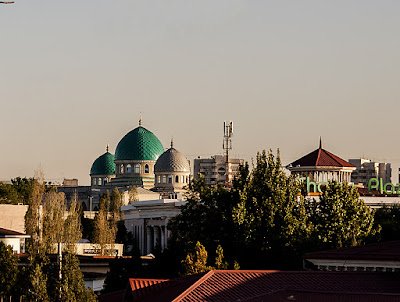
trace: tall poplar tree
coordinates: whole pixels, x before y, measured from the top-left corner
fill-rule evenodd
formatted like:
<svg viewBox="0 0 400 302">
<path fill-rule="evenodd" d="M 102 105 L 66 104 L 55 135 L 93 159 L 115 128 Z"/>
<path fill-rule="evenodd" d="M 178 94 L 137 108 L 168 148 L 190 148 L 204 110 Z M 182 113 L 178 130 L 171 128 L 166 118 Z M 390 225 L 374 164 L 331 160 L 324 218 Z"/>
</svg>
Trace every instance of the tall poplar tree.
<svg viewBox="0 0 400 302">
<path fill-rule="evenodd" d="M 35 175 L 34 180 L 32 184 L 32 188 L 29 197 L 29 206 L 27 211 L 25 215 L 25 230 L 27 234 L 31 236 L 31 238 L 27 239 L 27 249 L 37 253 L 39 249 L 39 243 L 41 239 L 41 207 L 42 199 L 45 189 L 43 172 L 39 170 L 40 171 L 35 171 Z"/>
</svg>

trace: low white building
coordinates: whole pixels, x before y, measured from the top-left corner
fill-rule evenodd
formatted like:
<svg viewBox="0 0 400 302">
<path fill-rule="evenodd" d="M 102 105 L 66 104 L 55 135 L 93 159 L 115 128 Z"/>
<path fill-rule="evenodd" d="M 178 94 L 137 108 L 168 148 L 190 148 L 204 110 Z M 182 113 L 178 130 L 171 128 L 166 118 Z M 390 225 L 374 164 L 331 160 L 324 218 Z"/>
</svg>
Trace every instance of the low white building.
<svg viewBox="0 0 400 302">
<path fill-rule="evenodd" d="M 186 202 L 179 199 L 158 199 L 156 200 L 132 202 L 131 204 L 121 207 L 122 213 L 123 211 L 125 225 L 128 231 L 132 232 L 134 238 L 142 255 L 152 253 L 157 246 L 163 249 L 167 247 L 167 243 L 171 232 L 167 230 L 167 225 L 170 219 L 176 216 L 180 213 L 180 207 Z"/>
<path fill-rule="evenodd" d="M 25 240 L 26 238 L 30 238 L 30 236 L 22 233 L 7 229 L 1 228 L 0 229 L 0 241 L 4 243 L 5 245 L 9 245 L 11 246 L 14 253 L 17 254 L 24 253 L 25 251 Z"/>
</svg>

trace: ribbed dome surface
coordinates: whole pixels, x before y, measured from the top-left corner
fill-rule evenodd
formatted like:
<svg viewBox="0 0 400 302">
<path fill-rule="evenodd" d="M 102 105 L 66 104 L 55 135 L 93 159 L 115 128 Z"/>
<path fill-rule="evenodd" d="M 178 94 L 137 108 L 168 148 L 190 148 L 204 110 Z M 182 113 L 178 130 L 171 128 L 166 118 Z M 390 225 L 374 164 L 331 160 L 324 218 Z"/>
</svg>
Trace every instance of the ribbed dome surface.
<svg viewBox="0 0 400 302">
<path fill-rule="evenodd" d="M 115 160 L 157 160 L 159 156 L 163 153 L 164 149 L 161 143 L 158 139 L 152 132 L 141 126 L 139 126 L 125 135 L 118 144 L 116 149 L 115 156 Z"/>
<path fill-rule="evenodd" d="M 180 152 L 174 148 L 172 147 L 163 153 L 159 158 L 156 163 L 154 167 L 154 171 L 157 172 L 190 172 L 190 168 L 189 163 L 185 156 Z"/>
<path fill-rule="evenodd" d="M 115 170 L 114 155 L 108 152 L 106 152 L 106 153 L 97 158 L 94 162 L 92 166 L 90 171 L 90 175 L 115 175 Z"/>
</svg>

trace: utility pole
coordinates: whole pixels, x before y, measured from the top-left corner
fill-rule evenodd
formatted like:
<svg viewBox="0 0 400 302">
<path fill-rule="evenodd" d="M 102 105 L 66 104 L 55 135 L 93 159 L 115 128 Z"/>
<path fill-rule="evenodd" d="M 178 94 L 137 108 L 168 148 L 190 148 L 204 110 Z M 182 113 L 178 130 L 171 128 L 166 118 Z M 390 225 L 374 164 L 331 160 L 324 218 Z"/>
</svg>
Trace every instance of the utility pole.
<svg viewBox="0 0 400 302">
<path fill-rule="evenodd" d="M 224 137 L 223 146 L 225 158 L 226 181 L 226 185 L 228 185 L 229 181 L 229 152 L 232 148 L 232 143 L 231 138 L 233 134 L 233 123 L 232 121 L 226 122 L 228 121 L 224 121 Z"/>
</svg>

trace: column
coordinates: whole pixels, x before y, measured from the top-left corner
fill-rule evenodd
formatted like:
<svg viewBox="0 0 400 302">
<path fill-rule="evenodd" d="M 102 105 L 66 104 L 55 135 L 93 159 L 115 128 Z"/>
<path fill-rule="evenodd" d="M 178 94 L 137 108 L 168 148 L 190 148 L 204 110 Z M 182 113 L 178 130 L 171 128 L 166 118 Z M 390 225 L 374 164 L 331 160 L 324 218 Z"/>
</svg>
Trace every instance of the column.
<svg viewBox="0 0 400 302">
<path fill-rule="evenodd" d="M 161 250 L 164 250 L 165 248 L 165 228 L 166 227 L 162 226 L 160 228 L 161 245 Z"/>
<path fill-rule="evenodd" d="M 153 247 L 157 247 L 155 246 L 160 245 L 160 227 L 158 226 L 154 226 L 153 229 L 154 243 Z"/>
<path fill-rule="evenodd" d="M 152 249 L 152 235 L 151 233 L 152 229 L 151 227 L 147 227 L 146 229 L 147 235 L 147 245 L 146 254 L 147 254 L 151 253 Z"/>
<path fill-rule="evenodd" d="M 167 229 L 168 221 L 169 223 L 169 218 L 166 218 L 165 221 L 164 235 L 165 239 L 165 247 L 169 246 L 168 245 L 168 239 L 170 231 Z"/>
</svg>

